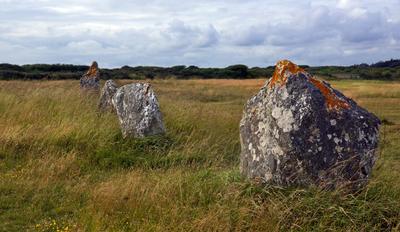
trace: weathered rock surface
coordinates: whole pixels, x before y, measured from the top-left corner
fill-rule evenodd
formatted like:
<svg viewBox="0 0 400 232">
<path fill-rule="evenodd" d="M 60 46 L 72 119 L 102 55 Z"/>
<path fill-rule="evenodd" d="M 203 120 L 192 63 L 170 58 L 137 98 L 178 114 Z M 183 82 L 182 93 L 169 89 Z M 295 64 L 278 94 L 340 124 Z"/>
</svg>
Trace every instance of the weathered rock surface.
<svg viewBox="0 0 400 232">
<path fill-rule="evenodd" d="M 104 87 L 102 88 L 100 97 L 99 104 L 98 106 L 101 111 L 113 111 L 114 109 L 112 102 L 112 99 L 116 92 L 118 88 L 117 84 L 112 80 L 107 80 L 105 83 Z"/>
<path fill-rule="evenodd" d="M 80 80 L 80 85 L 81 89 L 88 90 L 99 90 L 100 74 L 97 62 L 95 61 L 94 61 L 87 72 L 87 73 L 82 76 Z"/>
<path fill-rule="evenodd" d="M 247 102 L 240 125 L 241 147 L 242 145 L 240 169 L 243 175 L 264 183 L 282 186 L 302 186 L 315 185 L 325 189 L 344 188 L 351 191 L 356 191 L 365 185 L 369 178 L 376 159 L 375 153 L 377 149 L 378 141 L 380 120 L 373 114 L 360 107 L 352 100 L 348 98 L 325 82 L 318 80 L 290 61 L 285 60 L 278 62 L 273 76 L 258 93 Z"/>
<path fill-rule="evenodd" d="M 150 84 L 144 83 L 137 83 L 135 84 L 130 84 L 120 87 L 112 98 L 112 102 L 117 113 L 121 126 L 123 137 L 143 137 L 153 135 L 161 134 L 165 133 L 165 130 L 157 98 Z"/>
</svg>

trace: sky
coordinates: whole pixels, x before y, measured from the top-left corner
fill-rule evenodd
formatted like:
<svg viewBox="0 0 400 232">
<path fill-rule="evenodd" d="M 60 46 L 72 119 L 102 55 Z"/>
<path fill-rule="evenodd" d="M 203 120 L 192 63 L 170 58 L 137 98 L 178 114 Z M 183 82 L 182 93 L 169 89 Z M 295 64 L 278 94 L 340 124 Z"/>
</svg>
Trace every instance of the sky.
<svg viewBox="0 0 400 232">
<path fill-rule="evenodd" d="M 26 64 L 43 63 L 89 64 L 95 59 L 101 67 L 112 67 L 146 65 L 168 66 L 177 65 L 196 65 L 202 67 L 223 67 L 234 64 L 263 67 L 275 64 L 279 59 L 289 59 L 298 64 L 319 65 L 347 65 L 363 63 L 371 63 L 392 58 L 400 58 L 400 0 L 215 0 L 138 0 L 132 1 L 96 0 L 0 0 L 0 63 Z"/>
</svg>

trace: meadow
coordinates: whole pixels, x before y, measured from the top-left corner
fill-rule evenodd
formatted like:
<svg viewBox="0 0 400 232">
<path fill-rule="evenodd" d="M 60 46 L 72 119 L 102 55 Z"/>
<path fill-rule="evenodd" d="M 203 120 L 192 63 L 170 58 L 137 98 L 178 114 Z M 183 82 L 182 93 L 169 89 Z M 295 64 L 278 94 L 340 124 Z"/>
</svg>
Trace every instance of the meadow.
<svg viewBox="0 0 400 232">
<path fill-rule="evenodd" d="M 51 81 L 0 81 L 0 231 L 290 231 L 400 231 L 400 82 L 348 80 L 331 81 L 332 85 L 345 93 L 382 120 L 379 156 L 369 184 L 361 193 L 351 195 L 336 191 L 323 191 L 316 188 L 281 188 L 270 186 L 260 186 L 245 179 L 239 174 L 239 124 L 245 102 L 263 86 L 265 79 L 252 80 L 157 80 L 151 81 L 159 100 L 168 134 L 144 139 L 122 139 L 117 117 L 111 113 L 100 114 L 97 110 L 98 95 L 81 94 L 77 80 Z M 119 80 L 120 84 L 135 81 Z"/>
</svg>

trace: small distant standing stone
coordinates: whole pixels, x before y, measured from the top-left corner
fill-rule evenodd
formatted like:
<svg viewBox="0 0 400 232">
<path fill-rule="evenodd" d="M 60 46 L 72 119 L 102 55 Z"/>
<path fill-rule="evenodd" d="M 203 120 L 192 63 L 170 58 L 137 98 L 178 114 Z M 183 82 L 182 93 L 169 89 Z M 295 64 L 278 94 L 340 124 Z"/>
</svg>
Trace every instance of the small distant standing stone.
<svg viewBox="0 0 400 232">
<path fill-rule="evenodd" d="M 87 72 L 81 77 L 80 81 L 80 85 L 81 89 L 88 90 L 99 90 L 100 74 L 100 73 L 97 62 L 95 61 L 94 61 Z"/>
<path fill-rule="evenodd" d="M 101 111 L 113 111 L 114 109 L 112 102 L 112 99 L 115 94 L 117 91 L 118 87 L 116 83 L 112 80 L 107 80 L 105 83 L 104 87 L 102 88 L 100 97 L 99 104 L 98 106 Z"/>
<path fill-rule="evenodd" d="M 150 84 L 146 83 L 137 83 L 133 84 L 130 84 L 120 87 L 112 98 L 112 102 L 117 113 L 120 123 L 123 137 L 143 137 L 165 133 L 165 128 L 163 122 L 162 116 L 157 98 Z"/>
<path fill-rule="evenodd" d="M 241 172 L 249 178 L 263 183 L 281 186 L 308 186 L 313 185 L 328 189 L 344 189 L 348 191 L 357 191 L 367 184 L 375 161 L 378 142 L 380 120 L 373 114 L 364 109 L 325 82 L 313 77 L 300 67 L 287 60 L 278 62 L 273 76 L 258 93 L 247 102 L 240 125 L 241 147 Z"/>
</svg>

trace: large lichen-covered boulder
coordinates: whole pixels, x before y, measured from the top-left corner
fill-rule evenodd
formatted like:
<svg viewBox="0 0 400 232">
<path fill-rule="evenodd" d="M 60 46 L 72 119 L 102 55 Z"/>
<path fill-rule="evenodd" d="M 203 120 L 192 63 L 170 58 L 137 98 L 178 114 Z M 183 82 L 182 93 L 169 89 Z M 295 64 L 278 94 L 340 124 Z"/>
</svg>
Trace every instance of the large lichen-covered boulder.
<svg viewBox="0 0 400 232">
<path fill-rule="evenodd" d="M 94 61 L 87 72 L 81 77 L 80 81 L 80 85 L 81 89 L 86 90 L 93 90 L 97 91 L 99 90 L 100 74 L 100 73 L 97 62 L 95 61 Z"/>
<path fill-rule="evenodd" d="M 105 83 L 105 84 L 101 91 L 100 98 L 98 106 L 101 111 L 114 111 L 114 108 L 112 103 L 112 99 L 116 92 L 118 88 L 118 85 L 112 80 L 107 80 Z"/>
<path fill-rule="evenodd" d="M 351 191 L 356 191 L 365 186 L 370 176 L 375 161 L 378 142 L 380 120 L 373 114 L 364 109 L 325 82 L 313 77 L 301 68 L 287 60 L 278 62 L 273 76 L 263 87 L 260 91 L 247 102 L 240 125 L 241 148 L 242 146 L 240 167 L 242 173 L 249 178 L 263 183 L 282 186 L 318 186 L 326 189 L 345 188 Z"/>
<path fill-rule="evenodd" d="M 123 137 L 143 137 L 165 133 L 165 128 L 163 122 L 162 116 L 157 98 L 150 84 L 144 83 L 136 83 L 134 84 L 130 84 L 120 87 L 112 98 L 112 102 L 117 113 L 121 126 Z"/>
</svg>

